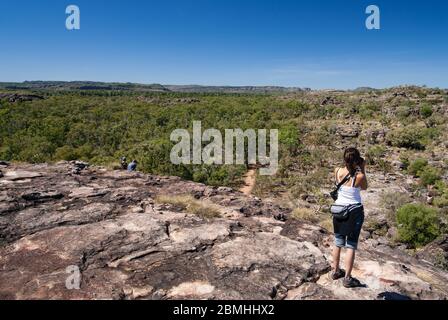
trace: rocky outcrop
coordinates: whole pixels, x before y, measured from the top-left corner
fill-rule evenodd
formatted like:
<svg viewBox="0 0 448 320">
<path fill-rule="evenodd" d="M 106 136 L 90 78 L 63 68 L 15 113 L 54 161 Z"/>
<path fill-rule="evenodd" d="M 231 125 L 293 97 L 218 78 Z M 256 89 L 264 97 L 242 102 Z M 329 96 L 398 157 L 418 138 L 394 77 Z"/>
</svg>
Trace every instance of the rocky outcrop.
<svg viewBox="0 0 448 320">
<path fill-rule="evenodd" d="M 328 96 L 324 98 L 320 104 L 321 106 L 332 105 L 340 105 L 342 102 L 337 99 L 336 98 L 331 96 Z"/>
<path fill-rule="evenodd" d="M 55 165 L 12 165 L 2 167 L 4 177 L 0 179 L 0 299 L 444 299 L 448 297 L 448 275 L 428 262 L 417 260 L 395 249 L 366 241 L 362 243 L 354 273 L 365 283 L 365 287 L 352 290 L 344 289 L 340 282 L 330 281 L 328 275 L 330 268 L 331 234 L 321 227 L 293 219 L 287 219 L 289 210 L 278 205 L 225 188 L 215 188 L 171 177 L 160 177 L 88 166 L 74 172 L 78 164 L 62 162 Z M 207 218 L 188 209 L 185 194 L 212 210 L 218 210 L 220 216 Z M 79 289 L 66 285 L 74 271 L 79 270 Z"/>
<path fill-rule="evenodd" d="M 172 106 L 180 104 L 191 104 L 200 103 L 201 101 L 200 99 L 194 98 L 186 98 L 166 99 L 162 99 L 158 97 L 152 97 L 140 96 L 136 99 L 139 101 L 147 103 L 152 104 L 167 106 Z"/>
<path fill-rule="evenodd" d="M 448 236 L 444 236 L 440 239 L 438 239 L 424 247 L 417 255 L 418 258 L 426 260 L 448 271 Z"/>
<path fill-rule="evenodd" d="M 40 100 L 44 99 L 44 97 L 39 95 L 29 94 L 2 93 L 0 93 L 0 100 L 5 99 L 12 103 L 19 102 L 29 101 Z"/>
</svg>

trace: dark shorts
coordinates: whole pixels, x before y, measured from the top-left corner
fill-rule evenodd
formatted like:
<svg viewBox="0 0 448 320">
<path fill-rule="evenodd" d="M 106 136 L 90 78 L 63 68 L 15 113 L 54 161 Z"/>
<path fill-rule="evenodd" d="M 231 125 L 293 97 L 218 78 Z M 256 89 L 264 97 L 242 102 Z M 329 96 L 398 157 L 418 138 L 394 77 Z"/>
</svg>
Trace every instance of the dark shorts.
<svg viewBox="0 0 448 320">
<path fill-rule="evenodd" d="M 342 221 L 338 220 L 334 218 L 333 221 L 335 237 L 335 246 L 343 248 L 347 248 L 355 250 L 357 249 L 359 237 L 364 220 L 364 210 L 363 206 L 358 205 L 353 207 L 350 211 L 348 220 Z"/>
</svg>

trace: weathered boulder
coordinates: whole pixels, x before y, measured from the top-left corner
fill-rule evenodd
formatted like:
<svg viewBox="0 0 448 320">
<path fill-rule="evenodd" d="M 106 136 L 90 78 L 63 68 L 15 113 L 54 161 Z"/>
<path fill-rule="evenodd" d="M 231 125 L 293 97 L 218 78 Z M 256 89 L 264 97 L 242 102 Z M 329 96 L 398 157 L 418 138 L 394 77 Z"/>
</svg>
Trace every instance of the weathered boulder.
<svg viewBox="0 0 448 320">
<path fill-rule="evenodd" d="M 384 129 L 369 129 L 371 130 L 367 130 L 366 135 L 368 143 L 373 145 L 385 142 L 386 137 L 388 132 L 388 130 Z"/>
<path fill-rule="evenodd" d="M 337 127 L 336 132 L 337 135 L 344 139 L 355 138 L 359 136 L 361 132 L 361 130 L 358 125 L 347 125 L 345 126 L 341 126 Z"/>
</svg>

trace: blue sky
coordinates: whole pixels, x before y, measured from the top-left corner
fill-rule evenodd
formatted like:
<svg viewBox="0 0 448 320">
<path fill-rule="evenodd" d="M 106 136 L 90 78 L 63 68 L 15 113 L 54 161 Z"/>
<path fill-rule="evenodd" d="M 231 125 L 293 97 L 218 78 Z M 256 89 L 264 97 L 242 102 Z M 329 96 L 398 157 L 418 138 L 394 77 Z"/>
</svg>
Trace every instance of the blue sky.
<svg viewBox="0 0 448 320">
<path fill-rule="evenodd" d="M 320 88 L 353 88 L 361 86 L 386 87 L 403 84 L 414 84 L 448 88 L 448 0 L 411 1 L 407 0 L 332 0 L 296 1 L 288 0 L 145 0 L 70 0 L 10 1 L 0 0 L 0 81 L 49 80 L 80 80 L 175 84 L 227 85 L 272 85 Z M 69 31 L 65 29 L 65 8 L 71 4 L 79 5 L 81 12 L 81 30 Z M 372 3 L 381 8 L 381 30 L 368 31 L 365 27 L 365 9 Z"/>
</svg>

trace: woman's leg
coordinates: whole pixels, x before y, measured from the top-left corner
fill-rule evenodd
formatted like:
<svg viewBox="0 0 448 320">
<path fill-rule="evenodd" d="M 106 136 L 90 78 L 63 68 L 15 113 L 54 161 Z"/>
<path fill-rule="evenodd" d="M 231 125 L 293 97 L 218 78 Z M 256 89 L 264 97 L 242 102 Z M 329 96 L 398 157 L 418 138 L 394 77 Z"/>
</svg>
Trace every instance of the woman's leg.
<svg viewBox="0 0 448 320">
<path fill-rule="evenodd" d="M 351 248 L 347 248 L 345 258 L 346 277 L 346 278 L 350 278 L 354 263 L 355 257 L 355 250 Z"/>
<path fill-rule="evenodd" d="M 340 258 L 341 248 L 335 245 L 333 249 L 333 260 L 332 267 L 335 273 L 339 271 Z"/>
<path fill-rule="evenodd" d="M 332 257 L 333 255 L 333 263 L 332 265 L 334 272 L 338 272 L 340 269 L 339 265 L 340 261 L 341 248 L 345 247 L 346 243 L 346 237 L 342 235 L 335 233 L 334 246 L 333 252 Z"/>
<path fill-rule="evenodd" d="M 355 258 L 355 251 L 357 250 L 359 237 L 364 220 L 364 211 L 362 206 L 358 211 L 352 213 L 355 218 L 354 229 L 352 233 L 347 237 L 346 248 L 347 250 L 345 258 L 346 276 L 347 279 L 351 278 L 351 273 L 353 269 Z"/>
</svg>

